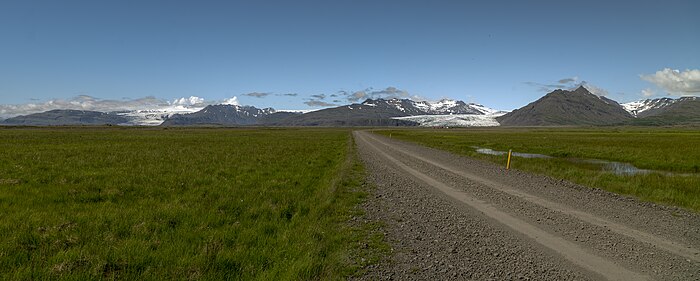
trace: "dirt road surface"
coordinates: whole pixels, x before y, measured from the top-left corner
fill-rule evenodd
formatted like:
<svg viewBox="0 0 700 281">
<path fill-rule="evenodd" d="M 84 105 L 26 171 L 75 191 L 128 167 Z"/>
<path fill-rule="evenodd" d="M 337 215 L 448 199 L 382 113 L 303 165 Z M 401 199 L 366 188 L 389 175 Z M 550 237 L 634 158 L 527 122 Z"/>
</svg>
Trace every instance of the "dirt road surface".
<svg viewBox="0 0 700 281">
<path fill-rule="evenodd" d="M 432 280 L 700 280 L 700 215 L 677 208 L 658 205 L 564 181 L 503 168 L 481 161 L 380 136 L 367 131 L 355 131 L 354 136 L 362 159 L 367 168 L 369 180 L 377 187 L 365 206 L 369 219 L 385 222 L 386 237 L 393 248 L 391 256 L 380 264 L 371 268 L 359 279 Z"/>
</svg>

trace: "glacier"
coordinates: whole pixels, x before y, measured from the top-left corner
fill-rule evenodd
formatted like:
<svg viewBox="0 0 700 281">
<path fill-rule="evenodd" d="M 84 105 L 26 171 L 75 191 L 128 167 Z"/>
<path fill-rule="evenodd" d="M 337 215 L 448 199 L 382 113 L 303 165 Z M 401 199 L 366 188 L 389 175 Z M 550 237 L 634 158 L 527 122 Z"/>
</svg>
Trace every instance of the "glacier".
<svg viewBox="0 0 700 281">
<path fill-rule="evenodd" d="M 495 118 L 506 113 L 507 112 L 498 112 L 493 114 L 480 115 L 474 114 L 463 114 L 441 115 L 421 115 L 401 117 L 395 117 L 391 119 L 394 119 L 412 121 L 417 123 L 422 127 L 490 127 L 501 126 Z"/>
</svg>

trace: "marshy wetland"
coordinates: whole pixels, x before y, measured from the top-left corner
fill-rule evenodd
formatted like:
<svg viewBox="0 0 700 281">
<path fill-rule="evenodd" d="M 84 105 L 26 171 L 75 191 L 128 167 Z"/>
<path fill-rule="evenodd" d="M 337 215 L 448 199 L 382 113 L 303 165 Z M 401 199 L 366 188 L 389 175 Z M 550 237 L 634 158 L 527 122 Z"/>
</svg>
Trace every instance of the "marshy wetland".
<svg viewBox="0 0 700 281">
<path fill-rule="evenodd" d="M 493 129 L 430 129 L 380 130 L 375 132 L 391 137 L 505 165 L 508 149 L 517 152 L 512 160 L 512 168 L 568 180 L 587 186 L 599 188 L 617 193 L 635 196 L 644 200 L 700 210 L 700 131 L 693 128 L 495 128 Z"/>
</svg>

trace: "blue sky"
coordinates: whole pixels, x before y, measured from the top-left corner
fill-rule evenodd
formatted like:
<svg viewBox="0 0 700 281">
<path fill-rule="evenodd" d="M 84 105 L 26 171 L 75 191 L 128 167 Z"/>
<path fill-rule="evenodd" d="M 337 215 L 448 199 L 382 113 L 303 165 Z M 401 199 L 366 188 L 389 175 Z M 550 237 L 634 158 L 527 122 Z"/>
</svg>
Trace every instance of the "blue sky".
<svg viewBox="0 0 700 281">
<path fill-rule="evenodd" d="M 133 100 L 148 97 L 165 100 L 194 96 L 216 102 L 236 96 L 241 104 L 289 109 L 313 108 L 307 104 L 347 103 L 351 93 L 394 92 L 433 100 L 445 97 L 475 102 L 501 109 L 514 109 L 535 100 L 557 85 L 570 86 L 584 82 L 611 98 L 623 102 L 654 96 L 700 95 L 700 1 L 278 1 L 0 1 L 0 104 L 21 104 L 88 96 L 96 99 Z"/>
</svg>

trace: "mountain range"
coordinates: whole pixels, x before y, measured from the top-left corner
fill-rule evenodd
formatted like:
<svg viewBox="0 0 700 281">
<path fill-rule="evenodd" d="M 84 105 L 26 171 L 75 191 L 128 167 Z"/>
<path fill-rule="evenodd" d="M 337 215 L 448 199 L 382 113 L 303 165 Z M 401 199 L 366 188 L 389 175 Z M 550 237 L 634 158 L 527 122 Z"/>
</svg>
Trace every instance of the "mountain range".
<svg viewBox="0 0 700 281">
<path fill-rule="evenodd" d="M 115 113 L 107 113 L 94 111 L 72 110 L 63 110 L 57 109 L 39 113 L 15 117 L 7 119 L 0 123 L 4 125 L 27 126 L 57 126 L 80 125 L 115 125 L 127 123 L 128 119 Z"/>
<path fill-rule="evenodd" d="M 278 112 L 271 108 L 260 109 L 252 106 L 228 105 L 207 105 L 203 110 L 188 114 L 175 114 L 165 120 L 161 125 L 164 126 L 179 126 L 202 125 L 241 126 L 239 125 L 268 125 L 278 123 L 288 118 L 300 114 L 289 112 Z"/>
<path fill-rule="evenodd" d="M 685 125 L 700 124 L 700 98 L 696 97 L 683 97 L 676 99 L 667 98 L 653 99 L 649 99 L 642 101 L 628 103 L 622 105 L 636 118 L 629 123 L 636 125 Z"/>
<path fill-rule="evenodd" d="M 421 123 L 411 120 L 400 119 L 396 117 L 419 116 L 427 115 L 434 116 L 460 114 L 481 115 L 485 115 L 493 113 L 498 111 L 483 106 L 483 105 L 445 99 L 432 103 L 425 101 L 415 101 L 408 99 L 368 99 L 361 103 L 320 110 L 293 117 L 286 120 L 279 125 L 304 126 L 412 126 L 421 125 Z"/>
<path fill-rule="evenodd" d="M 693 97 L 649 99 L 622 104 L 603 96 L 595 95 L 582 86 L 573 90 L 556 90 L 525 106 L 511 112 L 499 111 L 477 104 L 447 99 L 443 99 L 436 102 L 416 101 L 409 99 L 368 99 L 363 102 L 303 113 L 299 112 L 280 111 L 270 108 L 258 108 L 251 106 L 217 104 L 207 106 L 198 111 L 185 111 L 141 110 L 137 111 L 105 112 L 73 110 L 55 110 L 10 118 L 0 122 L 4 125 L 26 125 L 30 126 L 61 125 L 131 125 L 196 126 L 210 125 L 219 126 L 432 126 L 468 127 L 473 126 L 552 126 L 661 125 L 700 125 L 700 99 Z"/>
<path fill-rule="evenodd" d="M 667 98 L 650 99 L 621 104 L 603 96 L 595 95 L 582 86 L 574 90 L 570 91 L 560 89 L 549 93 L 536 101 L 497 118 L 501 126 L 595 126 L 618 125 L 644 125 L 648 126 L 671 125 L 700 125 L 700 100 L 696 97 L 682 97 L 677 99 Z"/>
</svg>

